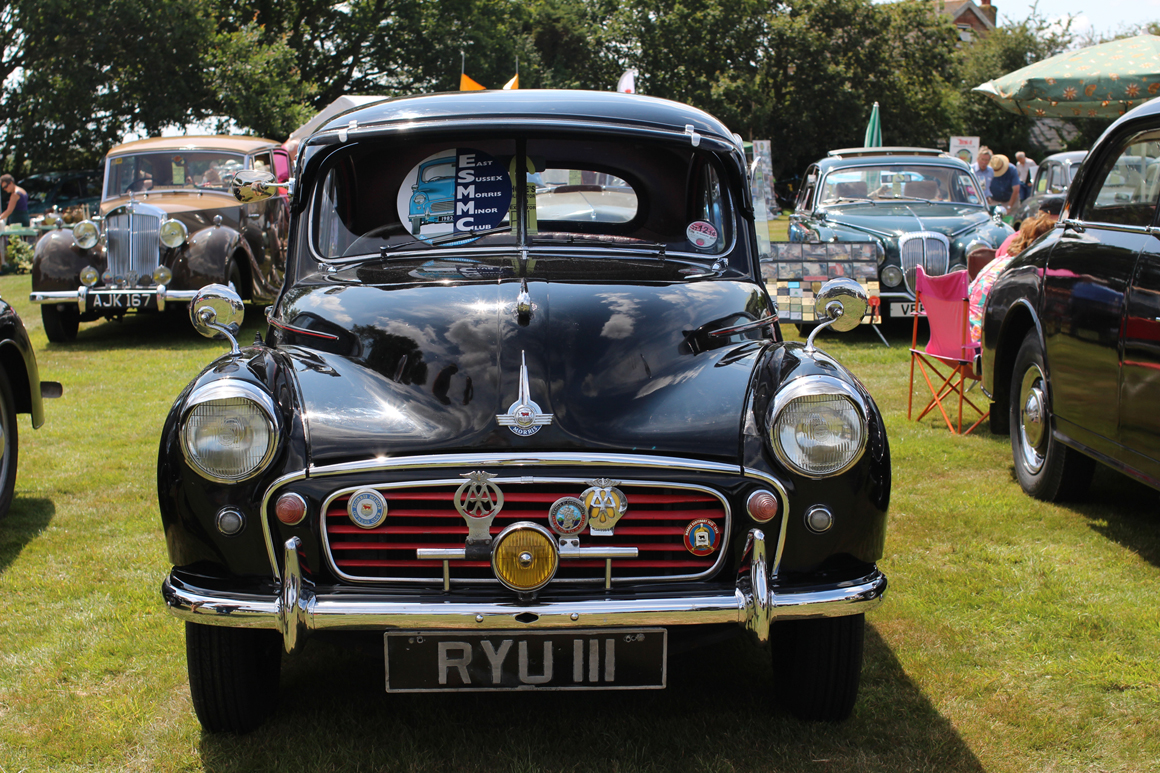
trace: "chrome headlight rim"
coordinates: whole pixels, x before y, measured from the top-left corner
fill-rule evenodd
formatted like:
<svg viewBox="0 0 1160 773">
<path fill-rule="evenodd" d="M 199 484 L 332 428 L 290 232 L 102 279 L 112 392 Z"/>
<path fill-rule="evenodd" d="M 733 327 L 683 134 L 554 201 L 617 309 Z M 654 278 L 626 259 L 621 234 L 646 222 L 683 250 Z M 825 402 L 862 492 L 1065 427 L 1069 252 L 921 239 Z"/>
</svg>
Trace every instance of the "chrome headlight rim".
<svg viewBox="0 0 1160 773">
<path fill-rule="evenodd" d="M 258 476 L 268 468 L 281 445 L 281 424 L 275 403 L 268 393 L 251 383 L 234 379 L 226 379 L 207 384 L 197 388 L 187 398 L 182 409 L 179 427 L 179 441 L 184 459 L 190 468 L 206 479 L 217 483 L 232 484 L 243 482 Z M 205 469 L 191 452 L 188 446 L 186 431 L 190 414 L 195 408 L 205 403 L 232 398 L 246 399 L 256 404 L 265 420 L 271 441 L 267 445 L 266 451 L 255 466 L 246 472 L 231 476 L 224 476 Z"/>
<path fill-rule="evenodd" d="M 863 396 L 850 384 L 833 376 L 821 375 L 808 375 L 794 380 L 777 392 L 767 414 L 766 437 L 776 457 L 788 470 L 807 478 L 817 480 L 835 477 L 849 471 L 863 456 L 868 442 L 869 432 L 869 408 Z M 819 473 L 803 468 L 794 462 L 780 445 L 774 432 L 778 419 L 787 406 L 801 396 L 836 395 L 849 401 L 855 408 L 860 421 L 861 440 L 848 461 L 838 469 L 823 473 Z"/>
<path fill-rule="evenodd" d="M 83 249 L 91 249 L 97 245 L 100 240 L 100 228 L 94 221 L 86 219 L 75 224 L 72 228 L 72 234 L 77 246 Z M 91 228 L 91 238 L 82 237 L 79 232 L 87 230 L 86 227 Z"/>
<path fill-rule="evenodd" d="M 170 249 L 175 249 L 180 247 L 186 243 L 188 239 L 188 230 L 184 223 L 179 220 L 173 219 L 165 219 L 160 225 L 158 231 L 158 235 L 161 242 L 164 246 Z M 172 235 L 176 231 L 176 237 Z"/>
<path fill-rule="evenodd" d="M 529 521 L 518 521 L 504 528 L 492 541 L 492 553 L 490 561 L 493 574 L 498 582 L 508 589 L 518 593 L 535 593 L 547 586 L 554 579 L 560 568 L 560 552 L 557 538 L 550 531 L 539 524 Z M 496 565 L 498 558 L 498 551 L 506 539 L 512 535 L 523 531 L 530 531 L 535 532 L 545 539 L 553 555 L 553 567 L 544 580 L 534 586 L 522 587 L 515 586 L 507 581 Z"/>
</svg>

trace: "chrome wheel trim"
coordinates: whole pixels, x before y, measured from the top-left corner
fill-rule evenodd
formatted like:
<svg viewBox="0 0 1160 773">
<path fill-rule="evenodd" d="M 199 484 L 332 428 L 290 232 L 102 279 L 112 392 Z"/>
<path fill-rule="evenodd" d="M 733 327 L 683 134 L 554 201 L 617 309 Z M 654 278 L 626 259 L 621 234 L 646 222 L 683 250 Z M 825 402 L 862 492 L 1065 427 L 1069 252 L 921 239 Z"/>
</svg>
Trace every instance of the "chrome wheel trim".
<svg viewBox="0 0 1160 773">
<path fill-rule="evenodd" d="M 1049 434 L 1046 381 L 1038 365 L 1032 364 L 1024 374 L 1019 394 L 1020 418 L 1018 430 L 1020 434 L 1020 462 L 1029 473 L 1036 474 L 1042 469 L 1045 461 L 1046 447 Z"/>
</svg>

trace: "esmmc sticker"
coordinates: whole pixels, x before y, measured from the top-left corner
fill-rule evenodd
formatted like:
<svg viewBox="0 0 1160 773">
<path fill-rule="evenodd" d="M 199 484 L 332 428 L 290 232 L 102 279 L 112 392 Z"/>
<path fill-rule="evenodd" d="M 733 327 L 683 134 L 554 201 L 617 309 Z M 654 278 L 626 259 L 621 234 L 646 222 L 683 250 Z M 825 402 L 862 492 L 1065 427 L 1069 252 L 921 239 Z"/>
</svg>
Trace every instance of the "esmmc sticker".
<svg viewBox="0 0 1160 773">
<path fill-rule="evenodd" d="M 400 220 L 416 238 L 427 241 L 448 235 L 457 244 L 453 234 L 461 234 L 468 241 L 473 233 L 485 231 L 498 226 L 507 214 L 512 200 L 512 183 L 507 170 L 489 154 L 470 148 L 450 148 L 429 156 L 414 167 L 404 178 L 397 196 L 397 208 Z M 440 239 L 441 244 L 450 242 Z"/>
<path fill-rule="evenodd" d="M 570 536 L 580 533 L 588 525 L 588 513 L 584 501 L 576 497 L 564 497 L 555 501 L 549 509 L 549 524 L 552 530 L 561 536 Z"/>
<path fill-rule="evenodd" d="M 387 516 L 388 508 L 386 500 L 378 491 L 371 489 L 365 489 L 354 492 L 348 502 L 348 514 L 354 524 L 365 529 L 372 529 L 381 525 Z"/>
<path fill-rule="evenodd" d="M 708 519 L 697 519 L 688 524 L 684 533 L 684 543 L 687 550 L 691 553 L 698 556 L 708 556 L 718 548 L 720 541 L 720 530 L 714 522 Z"/>
</svg>

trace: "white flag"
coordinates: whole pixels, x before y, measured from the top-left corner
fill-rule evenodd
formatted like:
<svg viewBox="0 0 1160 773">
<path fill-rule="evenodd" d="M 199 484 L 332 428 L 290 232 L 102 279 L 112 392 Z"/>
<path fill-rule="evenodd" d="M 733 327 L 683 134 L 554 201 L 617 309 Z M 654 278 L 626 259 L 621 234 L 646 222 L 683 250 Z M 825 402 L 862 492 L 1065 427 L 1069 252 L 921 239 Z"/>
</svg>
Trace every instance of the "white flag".
<svg viewBox="0 0 1160 773">
<path fill-rule="evenodd" d="M 623 93 L 635 93 L 635 80 L 636 70 L 628 70 L 623 73 L 618 82 L 617 91 Z"/>
</svg>

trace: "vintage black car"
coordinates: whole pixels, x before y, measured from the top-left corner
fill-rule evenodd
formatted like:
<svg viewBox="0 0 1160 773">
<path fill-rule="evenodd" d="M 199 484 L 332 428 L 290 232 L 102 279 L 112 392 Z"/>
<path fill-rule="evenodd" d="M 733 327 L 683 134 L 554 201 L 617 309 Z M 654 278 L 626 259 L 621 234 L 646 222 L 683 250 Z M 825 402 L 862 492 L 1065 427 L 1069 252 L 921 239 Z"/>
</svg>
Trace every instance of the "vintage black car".
<svg viewBox="0 0 1160 773">
<path fill-rule="evenodd" d="M 791 242 L 878 242 L 882 318 L 910 316 L 913 312 L 915 271 L 920 264 L 928 275 L 941 275 L 967 267 L 966 256 L 977 247 L 997 248 L 1013 230 L 1001 222 L 1002 208 L 989 208 L 974 174 L 964 162 L 941 151 L 919 148 L 870 147 L 836 150 L 807 169 L 787 231 Z"/>
<path fill-rule="evenodd" d="M 34 217 L 53 211 L 61 211 L 75 207 L 90 207 L 96 210 L 101 198 L 102 171 L 98 170 L 79 170 L 77 171 L 53 172 L 32 175 L 19 181 L 19 186 L 27 191 L 29 198 L 28 213 Z"/>
<path fill-rule="evenodd" d="M 180 394 L 163 428 L 158 471 L 160 511 L 173 568 L 162 589 L 167 606 L 186 623 L 189 676 L 196 714 L 207 730 L 244 731 L 258 724 L 275 703 L 281 651 L 296 653 L 313 630 L 382 632 L 386 691 L 664 688 L 669 642 L 745 632 L 772 644 L 780 700 L 800 717 L 838 719 L 852 712 L 859 681 L 865 612 L 881 599 L 887 580 L 875 564 L 882 555 L 892 472 L 882 417 L 862 383 L 813 344 L 784 343 L 759 270 L 752 208 L 741 141 L 716 119 L 686 105 L 630 94 L 521 90 L 430 95 L 379 102 L 333 119 L 301 145 L 292 197 L 291 253 L 285 285 L 269 314 L 265 340 L 221 356 Z M 446 159 L 456 184 L 449 222 L 411 222 L 416 181 L 433 159 Z M 857 325 L 867 309 L 867 295 L 850 279 L 824 284 L 816 305 L 837 330 Z M 191 304 L 192 321 L 206 334 L 236 334 L 240 302 L 218 285 Z M 277 194 L 273 176 L 241 172 L 234 185 L 243 200 Z"/>
<path fill-rule="evenodd" d="M 1154 100 L 1122 116 L 1096 143 L 1071 187 L 1062 215 L 1054 230 L 1014 259 L 992 287 L 983 317 L 983 389 L 992 398 L 992 427 L 1010 433 L 1017 476 L 1025 492 L 1051 501 L 1080 495 L 1086 490 L 1096 460 L 1160 489 L 1160 225 L 1157 221 L 1157 203 L 1160 196 L 1160 101 Z"/>
<path fill-rule="evenodd" d="M 43 398 L 59 397 L 62 393 L 62 386 L 56 382 L 41 382 L 35 353 L 21 318 L 7 302 L 0 300 L 0 519 L 7 515 L 13 499 L 17 473 L 19 445 L 16 417 L 18 413 L 30 414 L 33 429 L 37 429 L 44 424 Z"/>
<path fill-rule="evenodd" d="M 281 183 L 289 178 L 289 155 L 273 140 L 230 136 L 184 136 L 141 140 L 117 146 L 107 153 L 100 217 L 48 231 L 37 244 L 32 269 L 32 302 L 40 304 L 45 331 L 50 341 L 63 342 L 75 339 L 80 321 L 121 317 L 129 312 L 162 311 L 176 304 L 184 306 L 199 288 L 211 283 L 229 283 L 246 300 L 271 300 L 282 286 L 289 221 L 285 193 L 257 203 L 240 204 L 228 192 L 234 173 L 244 170 L 271 171 Z"/>
<path fill-rule="evenodd" d="M 1010 212 L 1012 226 L 1018 231 L 1023 221 L 1039 212 L 1041 200 L 1047 196 L 1066 193 L 1087 155 L 1087 151 L 1067 151 L 1048 156 L 1038 168 L 1032 184 L 1032 193 Z"/>
</svg>

